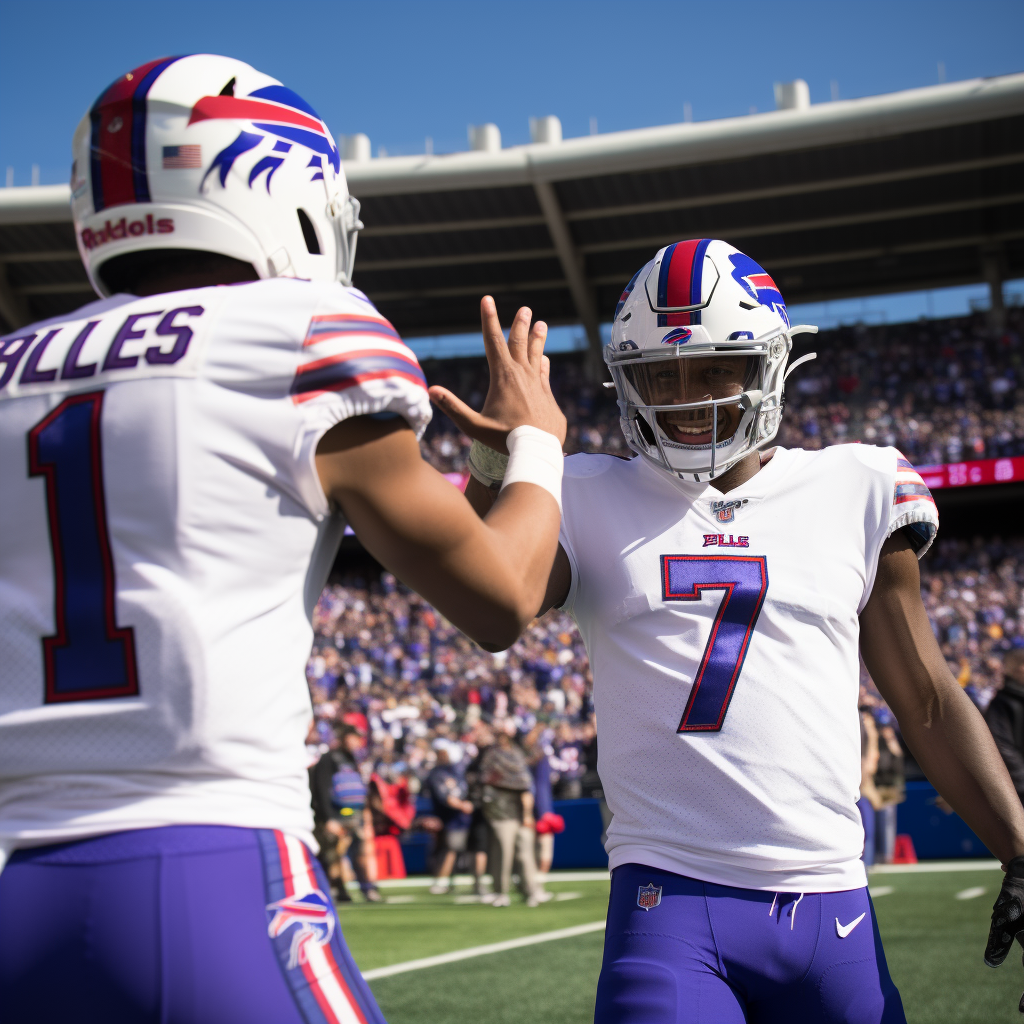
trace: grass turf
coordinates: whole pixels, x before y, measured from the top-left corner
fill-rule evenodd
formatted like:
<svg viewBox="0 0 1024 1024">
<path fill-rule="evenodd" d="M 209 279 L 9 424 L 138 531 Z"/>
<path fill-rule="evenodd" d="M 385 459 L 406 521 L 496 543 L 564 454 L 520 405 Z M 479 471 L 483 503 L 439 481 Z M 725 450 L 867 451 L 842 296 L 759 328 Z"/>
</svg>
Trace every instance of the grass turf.
<svg viewBox="0 0 1024 1024">
<path fill-rule="evenodd" d="M 981 962 L 988 921 L 1000 874 L 996 870 L 939 873 L 873 875 L 871 885 L 893 889 L 874 901 L 892 975 L 901 992 L 910 1024 L 996 1024 L 1021 1020 L 1016 1008 L 1024 983 L 1018 952 L 995 972 Z M 591 1021 L 604 933 L 597 932 L 378 979 L 370 984 L 390 1024 L 457 1024 L 484 1020 L 498 1024 L 581 1024 Z M 606 881 L 558 882 L 555 875 L 548 887 L 564 898 L 529 910 L 520 901 L 505 909 L 456 902 L 457 896 L 430 896 L 424 888 L 387 890 L 386 895 L 398 903 L 341 905 L 338 913 L 351 950 L 363 970 L 603 919 L 609 886 Z M 958 900 L 955 894 L 981 888 L 984 895 Z"/>
</svg>

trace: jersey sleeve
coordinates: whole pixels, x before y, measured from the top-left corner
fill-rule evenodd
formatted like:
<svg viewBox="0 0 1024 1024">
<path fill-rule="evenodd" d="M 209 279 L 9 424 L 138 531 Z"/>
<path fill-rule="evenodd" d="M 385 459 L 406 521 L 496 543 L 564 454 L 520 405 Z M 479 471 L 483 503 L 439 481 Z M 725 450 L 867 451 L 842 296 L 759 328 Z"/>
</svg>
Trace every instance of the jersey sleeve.
<svg viewBox="0 0 1024 1024">
<path fill-rule="evenodd" d="M 321 301 L 310 319 L 301 346 L 298 365 L 289 390 L 292 401 L 310 426 L 328 429 L 336 423 L 353 416 L 402 416 L 420 439 L 432 416 L 425 377 L 415 355 L 403 342 L 395 329 L 360 292 L 354 289 L 340 289 Z"/>
<path fill-rule="evenodd" d="M 321 487 L 315 464 L 316 448 L 324 434 L 337 423 L 354 416 L 405 419 L 419 440 L 431 418 L 431 410 L 425 377 L 414 353 L 405 345 L 392 325 L 360 291 L 338 285 L 324 290 L 300 330 L 304 330 L 288 392 L 291 404 L 300 421 L 292 468 L 303 503 L 319 518 L 329 514 L 329 505 Z"/>
<path fill-rule="evenodd" d="M 911 463 L 897 449 L 888 449 L 894 454 L 896 462 L 894 483 L 886 539 L 897 531 L 906 528 L 906 535 L 920 560 L 933 543 L 938 531 L 939 521 L 936 505 L 929 489 Z"/>
</svg>

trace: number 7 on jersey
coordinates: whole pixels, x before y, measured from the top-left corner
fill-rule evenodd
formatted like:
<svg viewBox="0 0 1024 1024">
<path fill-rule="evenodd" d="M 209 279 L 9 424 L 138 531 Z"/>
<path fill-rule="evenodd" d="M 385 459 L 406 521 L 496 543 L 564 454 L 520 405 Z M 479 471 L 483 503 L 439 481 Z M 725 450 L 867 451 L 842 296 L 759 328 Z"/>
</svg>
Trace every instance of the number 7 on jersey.
<svg viewBox="0 0 1024 1024">
<path fill-rule="evenodd" d="M 661 559 L 663 601 L 700 601 L 705 591 L 722 591 L 723 595 L 677 731 L 720 731 L 730 702 L 741 671 L 753 631 L 765 599 L 768 583 L 767 565 L 765 556 L 736 556 L 662 555 Z"/>
</svg>

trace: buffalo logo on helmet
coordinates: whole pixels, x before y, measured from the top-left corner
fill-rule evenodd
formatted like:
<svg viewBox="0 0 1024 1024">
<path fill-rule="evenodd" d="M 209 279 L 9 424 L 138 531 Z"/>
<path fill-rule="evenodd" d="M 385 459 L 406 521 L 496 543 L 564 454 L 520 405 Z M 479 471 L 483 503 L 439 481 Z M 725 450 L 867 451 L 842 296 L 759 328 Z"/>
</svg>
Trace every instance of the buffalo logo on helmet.
<svg viewBox="0 0 1024 1024">
<path fill-rule="evenodd" d="M 693 335 L 692 329 L 685 327 L 681 327 L 669 331 L 662 339 L 662 344 L 684 344 L 688 342 Z"/>
<path fill-rule="evenodd" d="M 788 327 L 790 323 L 784 299 L 771 276 L 751 258 L 740 252 L 730 254 L 729 259 L 733 266 L 732 276 L 756 303 L 770 308 L 780 315 Z"/>
<path fill-rule="evenodd" d="M 659 906 L 661 902 L 663 887 L 650 884 L 638 887 L 637 905 L 646 911 L 648 911 Z"/>
<path fill-rule="evenodd" d="M 256 90 L 246 97 L 230 95 L 205 96 L 198 100 L 192 109 L 188 125 L 207 120 L 242 120 L 250 122 L 258 132 L 241 131 L 233 141 L 216 155 L 205 173 L 200 188 L 204 185 L 210 174 L 217 170 L 221 185 L 226 186 L 227 177 L 238 157 L 256 147 L 269 136 L 278 139 L 271 153 L 262 157 L 249 172 L 248 184 L 251 189 L 260 175 L 266 174 L 265 184 L 268 192 L 274 174 L 294 145 L 299 145 L 315 153 L 307 165 L 313 172 L 309 181 L 322 180 L 324 176 L 324 159 L 338 174 L 341 166 L 340 155 L 327 127 L 312 107 L 291 90 L 282 85 L 269 85 Z"/>
<path fill-rule="evenodd" d="M 268 935 L 275 939 L 292 929 L 288 969 L 307 963 L 310 944 L 320 948 L 330 942 L 334 928 L 334 915 L 331 903 L 321 890 L 315 889 L 305 894 L 289 896 L 268 905 L 266 909 L 269 916 Z"/>
</svg>

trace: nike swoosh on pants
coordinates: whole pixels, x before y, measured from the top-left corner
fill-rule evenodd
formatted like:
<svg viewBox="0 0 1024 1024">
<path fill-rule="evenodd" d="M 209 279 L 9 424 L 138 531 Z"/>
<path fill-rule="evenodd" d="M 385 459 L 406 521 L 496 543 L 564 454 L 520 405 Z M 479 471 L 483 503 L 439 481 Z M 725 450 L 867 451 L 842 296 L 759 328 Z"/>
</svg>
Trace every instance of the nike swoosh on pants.
<svg viewBox="0 0 1024 1024">
<path fill-rule="evenodd" d="M 845 938 L 853 931 L 866 915 L 866 912 L 864 912 L 848 924 L 844 925 L 840 924 L 838 918 L 835 919 L 836 923 L 836 929 L 837 933 L 840 938 Z"/>
</svg>

